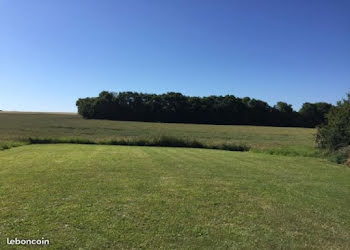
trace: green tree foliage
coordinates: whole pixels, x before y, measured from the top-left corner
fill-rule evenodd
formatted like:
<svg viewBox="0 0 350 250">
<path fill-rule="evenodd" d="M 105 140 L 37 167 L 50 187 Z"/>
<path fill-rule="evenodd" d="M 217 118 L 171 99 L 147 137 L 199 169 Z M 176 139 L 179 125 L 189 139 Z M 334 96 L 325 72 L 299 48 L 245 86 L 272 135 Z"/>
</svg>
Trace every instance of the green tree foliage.
<svg viewBox="0 0 350 250">
<path fill-rule="evenodd" d="M 324 102 L 312 103 L 314 104 L 310 103 L 307 102 L 302 105 L 302 107 L 299 111 L 299 112 L 303 118 L 303 121 L 306 126 L 311 127 L 315 126 L 316 125 L 325 123 L 326 118 L 326 114 L 329 112 L 332 107 L 332 105 Z"/>
<path fill-rule="evenodd" d="M 287 113 L 291 113 L 293 112 L 292 105 L 279 101 L 281 102 L 277 102 L 277 103 L 274 107 L 281 112 Z"/>
<path fill-rule="evenodd" d="M 139 121 L 168 122 L 191 123 L 224 124 L 258 125 L 279 126 L 314 126 L 319 124 L 314 121 L 310 121 L 301 114 L 293 110 L 291 105 L 284 102 L 279 102 L 273 107 L 269 106 L 266 102 L 248 97 L 238 98 L 232 95 L 220 96 L 195 97 L 185 96 L 180 93 L 172 92 L 158 95 L 133 92 L 122 92 L 116 93 L 104 91 L 94 98 L 85 98 L 79 99 L 76 103 L 79 113 L 85 118 Z"/>
<path fill-rule="evenodd" d="M 327 116 L 327 124 L 318 128 L 317 137 L 317 143 L 319 147 L 328 149 L 329 150 L 334 151 L 339 149 L 350 145 L 350 93 L 348 93 L 347 98 L 337 103 L 337 106 L 333 107 L 330 111 Z"/>
</svg>

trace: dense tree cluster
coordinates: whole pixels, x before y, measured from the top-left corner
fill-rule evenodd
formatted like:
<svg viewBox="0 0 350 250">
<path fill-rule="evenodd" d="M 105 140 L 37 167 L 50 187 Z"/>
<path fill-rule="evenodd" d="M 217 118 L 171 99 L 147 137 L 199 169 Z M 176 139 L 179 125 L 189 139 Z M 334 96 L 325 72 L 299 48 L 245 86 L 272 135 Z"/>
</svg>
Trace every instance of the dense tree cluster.
<svg viewBox="0 0 350 250">
<path fill-rule="evenodd" d="M 303 118 L 304 126 L 309 127 L 314 127 L 315 125 L 324 124 L 326 121 L 326 114 L 331 110 L 332 106 L 331 104 L 325 103 L 324 102 L 314 103 L 314 104 L 306 102 L 302 106 L 302 107 L 299 111 L 300 114 Z"/>
<path fill-rule="evenodd" d="M 98 97 L 88 98 L 81 98 L 76 103 L 79 112 L 84 118 L 93 119 L 127 120 L 134 121 L 167 122 L 190 123 L 217 124 L 265 125 L 270 126 L 286 126 L 313 127 L 325 121 L 325 115 L 332 106 L 326 103 L 305 103 L 299 113 L 294 111 L 291 105 L 284 102 L 279 102 L 273 107 L 269 106 L 266 102 L 248 97 L 238 98 L 232 95 L 220 96 L 196 97 L 185 96 L 180 93 L 170 92 L 163 94 L 148 94 L 133 92 L 121 92 L 117 93 L 102 91 Z"/>
<path fill-rule="evenodd" d="M 318 128 L 317 137 L 316 139 L 318 144 L 321 148 L 325 148 L 331 151 L 337 150 L 341 148 L 348 147 L 350 144 L 350 92 L 346 99 L 338 102 L 337 106 L 333 107 L 327 115 L 327 122 L 323 125 Z"/>
</svg>

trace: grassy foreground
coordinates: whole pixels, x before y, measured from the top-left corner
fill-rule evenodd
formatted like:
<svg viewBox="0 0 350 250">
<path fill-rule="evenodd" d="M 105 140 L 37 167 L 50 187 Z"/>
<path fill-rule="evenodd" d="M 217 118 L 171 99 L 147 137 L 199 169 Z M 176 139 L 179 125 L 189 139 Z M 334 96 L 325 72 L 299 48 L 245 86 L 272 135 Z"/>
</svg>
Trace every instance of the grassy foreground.
<svg viewBox="0 0 350 250">
<path fill-rule="evenodd" d="M 276 156 L 264 154 L 231 152 L 227 151 L 199 149 L 84 145 L 61 145 L 31 145 L 0 151 L 0 244 L 2 249 L 6 238 L 45 238 L 50 240 L 51 248 L 60 249 L 148 248 L 209 249 L 231 248 L 288 249 L 292 248 L 309 249 L 350 249 L 350 172 L 348 168 L 315 158 Z"/>
<path fill-rule="evenodd" d="M 257 150 L 278 149 L 282 148 L 288 150 L 302 152 L 307 151 L 311 152 L 314 145 L 314 129 L 248 126 L 216 125 L 180 124 L 150 123 L 142 122 L 111 121 L 105 120 L 86 120 L 77 115 L 70 114 L 28 113 L 6 112 L 0 112 L 0 143 L 4 145 L 18 143 L 31 137 L 37 138 L 46 138 L 83 139 L 96 141 L 128 139 L 145 139 L 163 136 L 168 136 L 180 139 L 186 139 L 195 140 L 203 143 L 248 145 Z"/>
</svg>

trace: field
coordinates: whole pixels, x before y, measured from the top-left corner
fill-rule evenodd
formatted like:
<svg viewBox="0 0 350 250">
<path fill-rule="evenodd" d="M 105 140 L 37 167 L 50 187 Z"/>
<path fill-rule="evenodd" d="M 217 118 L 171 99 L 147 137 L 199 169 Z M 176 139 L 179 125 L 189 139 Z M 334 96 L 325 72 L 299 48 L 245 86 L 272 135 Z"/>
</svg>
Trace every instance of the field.
<svg viewBox="0 0 350 250">
<path fill-rule="evenodd" d="M 0 193 L 1 197 L 0 230 L 3 245 L 5 237 L 42 238 L 50 239 L 51 247 L 55 249 L 153 248 L 202 249 L 244 248 L 275 249 L 350 249 L 350 243 L 350 173 L 346 167 L 333 164 L 321 159 L 302 157 L 273 156 L 265 154 L 233 152 L 219 150 L 143 147 L 81 145 L 28 145 L 0 152 Z"/>
<path fill-rule="evenodd" d="M 77 115 L 71 114 L 21 113 L 10 113 L 0 112 L 0 142 L 17 142 L 25 140 L 29 137 L 60 138 L 81 138 L 95 140 L 99 141 L 122 138 L 151 138 L 156 136 L 165 135 L 180 138 L 186 138 L 195 139 L 207 143 L 229 143 L 246 144 L 256 149 L 287 148 L 291 148 L 301 150 L 305 149 L 310 150 L 314 147 L 314 142 L 315 130 L 306 128 L 290 128 L 270 127 L 248 126 L 212 125 L 157 123 L 95 120 L 86 120 Z"/>
<path fill-rule="evenodd" d="M 346 166 L 334 164 L 322 158 L 300 156 L 314 153 L 314 129 L 241 126 L 229 126 L 128 122 L 97 120 L 85 120 L 73 114 L 15 113 L 0 112 L 0 144 L 23 144 L 22 146 L 0 151 L 0 244 L 2 249 L 7 238 L 38 239 L 49 239 L 51 249 L 134 249 L 139 248 L 194 249 L 350 249 L 350 171 Z M 98 145 L 54 144 L 24 145 L 28 137 L 51 138 L 84 138 L 99 141 L 122 138 L 150 138 L 165 135 L 177 138 L 189 138 L 208 143 L 220 143 L 224 142 L 243 143 L 252 146 L 252 152 L 234 152 L 208 149 Z M 279 155 L 287 152 L 289 156 Z"/>
</svg>

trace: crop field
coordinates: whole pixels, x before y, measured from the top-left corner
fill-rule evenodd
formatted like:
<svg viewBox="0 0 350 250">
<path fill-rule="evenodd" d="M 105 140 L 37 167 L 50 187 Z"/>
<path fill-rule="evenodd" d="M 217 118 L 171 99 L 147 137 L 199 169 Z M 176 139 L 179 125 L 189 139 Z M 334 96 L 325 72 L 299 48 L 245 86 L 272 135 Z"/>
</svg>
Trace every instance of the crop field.
<svg viewBox="0 0 350 250">
<path fill-rule="evenodd" d="M 246 144 L 250 146 L 254 149 L 261 149 L 282 148 L 312 149 L 314 145 L 315 129 L 301 128 L 294 128 L 251 126 L 213 125 L 162 123 L 134 122 L 98 120 L 86 120 L 75 114 L 22 113 L 10 112 L 0 112 L 0 142 L 17 142 L 25 140 L 29 137 L 60 138 L 81 138 L 95 140 L 108 140 L 122 138 L 150 138 L 162 135 L 171 136 L 177 138 L 189 138 L 208 143 L 231 143 Z"/>
<path fill-rule="evenodd" d="M 25 239 L 48 238 L 52 249 L 134 249 L 138 248 L 217 249 L 255 248 L 264 249 L 350 249 L 350 173 L 348 168 L 318 158 L 277 156 L 247 152 L 234 152 L 218 150 L 172 148 L 59 144 L 61 145 L 29 145 L 0 151 L 0 230 L 2 240 L 16 236 Z"/>
</svg>

